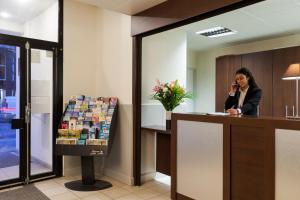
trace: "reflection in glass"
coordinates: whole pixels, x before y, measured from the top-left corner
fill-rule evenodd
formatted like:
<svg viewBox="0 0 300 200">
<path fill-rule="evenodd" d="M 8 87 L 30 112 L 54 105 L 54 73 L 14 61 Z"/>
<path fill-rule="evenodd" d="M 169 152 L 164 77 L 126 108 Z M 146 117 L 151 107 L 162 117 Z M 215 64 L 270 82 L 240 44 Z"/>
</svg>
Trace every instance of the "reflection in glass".
<svg viewBox="0 0 300 200">
<path fill-rule="evenodd" d="M 0 45 L 0 182 L 7 180 L 14 179 L 19 177 L 20 149 L 19 134 L 19 130 L 15 130 L 11 129 L 11 120 L 14 118 L 19 118 L 19 85 L 20 87 L 18 68 L 19 52 L 19 48 L 14 46 L 4 45 Z"/>
</svg>

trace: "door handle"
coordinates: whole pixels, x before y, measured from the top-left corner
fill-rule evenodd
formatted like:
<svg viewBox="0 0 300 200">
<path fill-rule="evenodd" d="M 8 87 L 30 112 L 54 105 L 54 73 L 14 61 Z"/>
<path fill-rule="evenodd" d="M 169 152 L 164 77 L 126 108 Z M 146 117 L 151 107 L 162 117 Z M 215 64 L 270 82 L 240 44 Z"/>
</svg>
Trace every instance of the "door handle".
<svg viewBox="0 0 300 200">
<path fill-rule="evenodd" d="M 25 120 L 23 119 L 12 119 L 11 124 L 11 129 L 21 129 L 25 128 Z"/>
</svg>

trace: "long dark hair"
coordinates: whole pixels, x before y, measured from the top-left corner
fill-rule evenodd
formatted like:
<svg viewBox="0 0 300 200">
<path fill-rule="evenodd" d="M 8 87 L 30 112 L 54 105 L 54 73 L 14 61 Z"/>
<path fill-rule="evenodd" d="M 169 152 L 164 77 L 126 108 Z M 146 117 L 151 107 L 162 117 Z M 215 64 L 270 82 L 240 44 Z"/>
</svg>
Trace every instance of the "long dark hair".
<svg viewBox="0 0 300 200">
<path fill-rule="evenodd" d="M 253 76 L 249 69 L 248 69 L 244 67 L 243 67 L 239 69 L 238 69 L 235 74 L 235 75 L 239 74 L 243 74 L 244 75 L 248 78 L 248 82 L 249 86 L 255 88 L 253 87 L 258 87 L 258 85 L 257 85 Z"/>
</svg>

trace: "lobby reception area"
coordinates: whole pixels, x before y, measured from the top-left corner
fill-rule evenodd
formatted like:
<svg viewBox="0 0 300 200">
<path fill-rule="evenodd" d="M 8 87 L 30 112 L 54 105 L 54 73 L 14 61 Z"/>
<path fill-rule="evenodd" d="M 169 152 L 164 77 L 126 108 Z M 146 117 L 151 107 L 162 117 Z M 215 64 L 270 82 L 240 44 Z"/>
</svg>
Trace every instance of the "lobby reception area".
<svg viewBox="0 0 300 200">
<path fill-rule="evenodd" d="M 22 199 L 29 200 L 168 200 L 300 200 L 300 118 L 299 114 L 300 44 L 300 0 L 221 0 L 217 1 L 201 0 L 102 0 L 3 0 L 0 4 L 0 200 Z"/>
</svg>

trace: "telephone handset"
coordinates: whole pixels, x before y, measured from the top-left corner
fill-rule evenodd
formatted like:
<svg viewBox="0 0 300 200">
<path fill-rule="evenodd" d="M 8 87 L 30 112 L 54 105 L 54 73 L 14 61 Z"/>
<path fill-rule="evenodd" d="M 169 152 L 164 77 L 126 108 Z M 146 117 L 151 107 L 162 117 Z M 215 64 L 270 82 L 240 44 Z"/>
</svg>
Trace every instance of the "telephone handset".
<svg viewBox="0 0 300 200">
<path fill-rule="evenodd" d="M 234 87 L 237 91 L 238 90 L 240 86 L 237 82 L 236 80 L 234 84 L 233 85 L 233 89 Z"/>
</svg>

